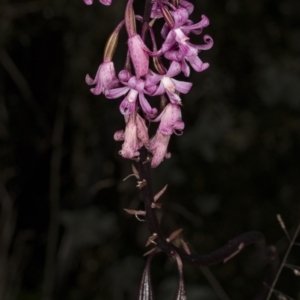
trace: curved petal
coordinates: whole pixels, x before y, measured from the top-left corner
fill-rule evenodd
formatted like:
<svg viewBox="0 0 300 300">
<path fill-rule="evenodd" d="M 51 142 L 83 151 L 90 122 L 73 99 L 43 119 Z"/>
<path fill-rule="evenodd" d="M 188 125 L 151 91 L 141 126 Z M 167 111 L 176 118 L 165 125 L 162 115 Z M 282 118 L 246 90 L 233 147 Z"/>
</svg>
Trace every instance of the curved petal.
<svg viewBox="0 0 300 300">
<path fill-rule="evenodd" d="M 179 74 L 181 71 L 180 63 L 174 60 L 173 60 L 165 76 L 172 77 L 173 77 Z"/>
<path fill-rule="evenodd" d="M 107 6 L 111 5 L 112 1 L 113 0 L 100 0 L 100 4 L 101 2 L 102 4 Z"/>
<path fill-rule="evenodd" d="M 123 141 L 124 139 L 124 130 L 119 130 L 115 132 L 114 136 L 114 140 L 117 141 Z"/>
<path fill-rule="evenodd" d="M 185 0 L 181 0 L 180 2 L 180 6 L 186 9 L 189 15 L 193 12 L 194 8 L 194 5 L 191 3 Z"/>
<path fill-rule="evenodd" d="M 161 35 L 163 39 L 167 39 L 166 38 L 170 30 L 169 25 L 168 27 L 167 23 L 165 23 L 162 28 L 161 31 Z"/>
<path fill-rule="evenodd" d="M 99 80 L 96 82 L 96 86 L 90 89 L 91 92 L 95 95 L 100 95 L 102 93 L 103 89 L 103 84 L 101 80 Z"/>
<path fill-rule="evenodd" d="M 129 71 L 125 70 L 121 70 L 118 75 L 119 79 L 123 84 L 127 84 L 130 79 L 132 76 L 132 75 Z"/>
<path fill-rule="evenodd" d="M 157 89 L 157 85 L 153 85 L 145 87 L 143 91 L 144 93 L 145 94 L 150 95 L 152 96 L 155 92 Z"/>
<path fill-rule="evenodd" d="M 209 67 L 209 63 L 203 63 L 198 56 L 193 56 L 189 57 L 186 57 L 186 60 L 188 60 L 194 70 L 198 72 L 202 72 L 203 71 Z"/>
<path fill-rule="evenodd" d="M 150 142 L 150 149 L 153 155 L 151 162 L 151 167 L 154 168 L 158 166 L 163 160 L 165 158 L 169 158 L 170 156 L 171 155 L 167 153 L 167 148 L 169 143 L 170 137 L 171 136 L 165 136 L 158 132 L 157 132 Z"/>
<path fill-rule="evenodd" d="M 192 24 L 193 25 L 182 26 L 183 29 L 188 30 L 193 30 L 202 28 L 207 27 L 210 23 L 209 19 L 204 15 L 202 15 L 202 18 L 200 22 Z"/>
<path fill-rule="evenodd" d="M 208 35 L 206 35 L 205 34 L 204 39 L 205 44 L 203 45 L 196 45 L 190 44 L 194 47 L 199 50 L 208 50 L 212 48 L 214 43 L 213 39 Z"/>
<path fill-rule="evenodd" d="M 198 49 L 192 44 L 188 42 L 183 43 L 185 44 L 179 44 L 179 47 L 180 51 L 184 57 L 189 56 L 193 56 L 198 54 Z"/>
<path fill-rule="evenodd" d="M 161 94 L 165 93 L 165 88 L 162 82 L 161 81 L 157 89 L 153 95 L 152 93 L 152 96 L 163 95 Z"/>
<path fill-rule="evenodd" d="M 165 58 L 169 60 L 180 62 L 183 58 L 183 56 L 181 52 L 180 51 L 170 50 L 172 51 L 167 51 L 164 55 Z"/>
<path fill-rule="evenodd" d="M 119 107 L 120 111 L 123 115 L 128 115 L 132 114 L 134 110 L 136 105 L 136 101 L 129 101 L 128 97 L 125 97 L 121 103 Z"/>
<path fill-rule="evenodd" d="M 174 133 L 175 131 L 175 130 L 182 131 L 184 129 L 185 125 L 183 121 L 177 121 L 174 126 Z M 178 136 L 178 133 L 177 134 Z"/>
<path fill-rule="evenodd" d="M 96 82 L 97 74 L 95 78 L 96 79 L 92 79 L 88 73 L 85 78 L 85 80 L 86 84 L 91 85 L 95 84 Z M 98 75 L 98 72 L 97 73 Z"/>
<path fill-rule="evenodd" d="M 190 82 L 180 81 L 173 79 L 172 80 L 175 85 L 176 90 L 180 92 L 181 93 L 185 94 L 188 93 L 191 88 L 193 84 Z"/>
<path fill-rule="evenodd" d="M 172 12 L 172 15 L 174 19 L 175 23 L 175 24 L 174 28 L 178 28 L 184 25 L 187 21 L 189 16 L 188 11 L 184 8 L 177 8 L 176 10 Z"/>
<path fill-rule="evenodd" d="M 190 68 L 184 59 L 181 61 L 181 69 L 183 73 L 186 77 L 189 77 L 190 73 Z"/>
<path fill-rule="evenodd" d="M 173 31 L 175 30 L 171 30 L 168 34 L 166 38 L 164 43 L 162 45 L 161 50 L 159 50 L 160 54 L 161 55 L 165 53 L 166 52 L 171 49 L 176 42 L 175 38 L 176 36 L 175 32 Z"/>
<path fill-rule="evenodd" d="M 146 87 L 157 84 L 161 79 L 164 76 L 155 73 L 152 71 L 148 73 L 146 77 L 145 87 Z"/>
<path fill-rule="evenodd" d="M 111 99 L 119 98 L 121 96 L 127 93 L 130 89 L 129 87 L 125 86 L 126 87 L 117 88 L 109 90 L 106 90 L 105 93 L 106 98 Z"/>
<path fill-rule="evenodd" d="M 155 115 L 157 113 L 157 109 L 155 108 L 151 108 L 150 104 L 149 103 L 145 97 L 143 93 L 139 93 L 139 100 L 141 107 L 145 114 L 150 115 Z"/>
</svg>

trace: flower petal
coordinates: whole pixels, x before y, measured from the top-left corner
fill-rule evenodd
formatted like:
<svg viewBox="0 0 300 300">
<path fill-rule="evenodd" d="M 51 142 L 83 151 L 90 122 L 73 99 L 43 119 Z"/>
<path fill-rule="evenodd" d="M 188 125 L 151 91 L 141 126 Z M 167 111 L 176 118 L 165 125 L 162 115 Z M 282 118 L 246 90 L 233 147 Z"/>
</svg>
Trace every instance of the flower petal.
<svg viewBox="0 0 300 300">
<path fill-rule="evenodd" d="M 132 114 L 134 110 L 136 105 L 136 101 L 133 99 L 128 98 L 128 96 L 124 98 L 119 107 L 120 111 L 123 115 L 128 115 Z M 133 100 L 135 101 L 132 101 Z"/>
<path fill-rule="evenodd" d="M 172 15 L 174 19 L 175 23 L 175 24 L 174 28 L 178 28 L 184 25 L 187 21 L 189 16 L 188 11 L 184 8 L 179 8 L 173 11 L 172 10 Z"/>
<path fill-rule="evenodd" d="M 181 69 L 183 73 L 186 77 L 189 77 L 190 73 L 190 68 L 186 62 L 184 58 L 181 62 Z"/>
<path fill-rule="evenodd" d="M 157 132 L 150 142 L 150 149 L 153 155 L 151 162 L 151 168 L 155 168 L 162 162 L 164 158 L 170 158 L 171 154 L 167 153 L 167 148 L 169 143 L 170 137 L 171 136 L 165 136 L 158 132 Z"/>
<path fill-rule="evenodd" d="M 189 15 L 193 12 L 194 8 L 194 5 L 191 3 L 185 0 L 181 0 L 180 2 L 180 6 L 186 9 Z"/>
<path fill-rule="evenodd" d="M 107 6 L 111 5 L 112 1 L 113 0 L 100 0 L 100 4 L 101 2 L 102 4 Z"/>
<path fill-rule="evenodd" d="M 125 86 L 126 87 L 122 87 L 109 90 L 106 90 L 105 93 L 106 98 L 111 99 L 113 99 L 118 98 L 127 93 L 130 89 L 129 87 Z"/>
<path fill-rule="evenodd" d="M 157 113 L 157 109 L 155 108 L 151 108 L 151 107 L 148 101 L 145 97 L 143 93 L 141 91 L 139 94 L 139 100 L 141 107 L 145 114 L 150 115 L 155 115 Z"/>
<path fill-rule="evenodd" d="M 114 136 L 114 140 L 117 141 L 123 141 L 124 139 L 124 130 L 120 130 L 116 132 L 115 132 Z"/>
<path fill-rule="evenodd" d="M 145 147 L 149 147 L 149 142 L 148 129 L 145 123 L 145 121 L 138 113 L 136 117 L 137 131 L 137 135 L 138 139 L 142 141 L 142 142 Z"/>
<path fill-rule="evenodd" d="M 200 29 L 201 27 L 201 29 L 205 27 L 209 26 L 210 22 L 208 18 L 204 15 L 202 15 L 202 18 L 200 22 L 192 24 L 193 25 L 182 26 L 183 29 L 190 30 Z"/>
<path fill-rule="evenodd" d="M 175 92 L 171 92 L 168 90 L 166 90 L 166 92 L 171 102 L 172 103 L 181 105 L 181 99 L 179 95 Z"/>
<path fill-rule="evenodd" d="M 180 63 L 177 63 L 179 62 L 173 60 L 166 74 L 166 76 L 171 77 L 173 77 L 179 74 L 181 71 Z"/>
<path fill-rule="evenodd" d="M 84 0 L 85 4 L 88 5 L 92 5 L 93 4 L 93 0 Z"/>
<path fill-rule="evenodd" d="M 198 56 L 193 56 L 189 57 L 186 57 L 186 60 L 188 60 L 194 70 L 198 72 L 202 72 L 203 71 L 209 67 L 209 63 L 203 63 Z"/>
<path fill-rule="evenodd" d="M 181 93 L 185 94 L 188 93 L 191 88 L 193 84 L 190 82 L 180 81 L 173 79 L 172 80 L 175 85 L 176 90 L 180 92 Z"/>
<path fill-rule="evenodd" d="M 163 95 L 161 94 L 165 93 L 165 88 L 162 82 L 161 81 L 157 89 L 153 95 L 151 96 Z"/>
<path fill-rule="evenodd" d="M 204 39 L 205 44 L 203 45 L 196 45 L 190 44 L 194 47 L 199 50 L 207 50 L 211 49 L 214 43 L 213 39 L 208 35 L 206 35 L 205 34 Z"/>
</svg>

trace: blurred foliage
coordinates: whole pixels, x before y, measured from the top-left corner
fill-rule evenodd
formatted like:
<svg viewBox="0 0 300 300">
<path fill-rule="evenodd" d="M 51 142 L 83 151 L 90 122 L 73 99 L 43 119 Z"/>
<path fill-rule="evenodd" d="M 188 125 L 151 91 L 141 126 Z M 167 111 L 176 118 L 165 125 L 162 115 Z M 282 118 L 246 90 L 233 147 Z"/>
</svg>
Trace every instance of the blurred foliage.
<svg viewBox="0 0 300 300">
<path fill-rule="evenodd" d="M 20 256 L 19 280 L 13 281 L 17 292 L 16 299 L 23 300 L 41 299 L 49 225 L 49 196 L 52 192 L 55 179 L 59 180 L 59 240 L 56 250 L 56 283 L 55 299 L 75 300 L 110 299 L 119 300 L 136 299 L 140 277 L 142 273 L 144 246 L 149 234 L 144 224 L 126 216 L 122 208 L 140 208 L 140 198 L 133 179 L 121 180 L 130 173 L 130 162 L 122 160 L 118 155 L 120 144 L 113 141 L 113 133 L 124 126 L 122 117 L 118 111 L 119 101 L 92 96 L 83 79 L 88 72 L 93 77 L 102 59 L 104 44 L 109 34 L 122 18 L 126 1 L 114 0 L 111 7 L 105 7 L 96 2 L 87 8 L 82 1 L 42 0 L 2 0 L 0 6 L 0 164 L 1 180 L 12 199 L 17 216 L 14 238 L 25 232 L 31 232 L 30 237 L 22 240 L 26 252 Z M 249 230 L 258 230 L 264 233 L 269 244 L 278 244 L 282 256 L 287 243 L 276 220 L 276 214 L 280 213 L 289 229 L 299 223 L 300 137 L 300 2 L 296 0 L 203 0 L 196 3 L 192 19 L 196 22 L 202 13 L 210 17 L 211 25 L 204 31 L 215 39 L 215 45 L 211 51 L 200 53 L 201 59 L 210 63 L 210 68 L 204 72 L 190 76 L 194 84 L 191 92 L 183 98 L 183 117 L 187 127 L 182 137 L 173 137 L 170 146 L 172 157 L 152 172 L 156 191 L 168 183 L 169 187 L 163 198 L 163 210 L 159 213 L 166 235 L 179 227 L 184 228 L 183 235 L 193 250 L 203 254 L 212 251 L 234 236 Z M 263 271 L 250 249 L 226 264 L 210 268 L 231 299 L 251 299 L 261 284 Z M 155 259 L 152 271 L 154 284 L 158 299 L 170 299 L 176 294 L 175 266 L 161 254 Z M 189 299 L 218 299 L 215 293 L 199 269 L 187 267 L 184 272 Z M 285 270 L 279 281 L 278 289 L 296 299 L 300 299 L 299 281 L 290 270 Z M 121 37 L 116 59 L 117 69 L 121 69 L 125 59 L 126 35 Z M 59 119 L 59 111 L 63 114 L 63 136 L 57 145 L 52 143 L 55 125 Z M 53 155 L 58 148 L 62 151 L 58 174 L 53 173 Z M 299 264 L 299 253 L 296 248 L 289 257 L 289 263 Z M 13 246 L 10 247 L 11 262 L 15 261 Z M 192 42 L 202 43 L 195 37 Z M 142 11 L 142 1 L 138 9 Z"/>
</svg>

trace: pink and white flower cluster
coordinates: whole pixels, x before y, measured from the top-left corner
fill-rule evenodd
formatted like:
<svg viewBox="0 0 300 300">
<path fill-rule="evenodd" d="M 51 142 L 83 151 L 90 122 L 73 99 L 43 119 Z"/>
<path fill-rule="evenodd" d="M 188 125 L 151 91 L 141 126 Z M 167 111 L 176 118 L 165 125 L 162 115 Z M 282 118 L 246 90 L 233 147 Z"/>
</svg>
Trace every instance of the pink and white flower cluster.
<svg viewBox="0 0 300 300">
<path fill-rule="evenodd" d="M 114 136 L 115 140 L 124 142 L 119 153 L 122 157 L 130 159 L 138 158 L 141 147 L 146 147 L 152 155 L 151 166 L 155 169 L 165 158 L 169 158 L 170 154 L 167 150 L 169 141 L 172 134 L 181 134 L 184 128 L 181 112 L 181 93 L 186 94 L 192 88 L 192 83 L 176 79 L 174 78 L 182 72 L 187 78 L 190 74 L 190 67 L 196 71 L 201 72 L 209 67 L 209 63 L 203 63 L 198 55 L 201 50 L 208 50 L 214 45 L 211 36 L 204 35 L 204 44 L 197 45 L 190 42 L 190 34 L 200 35 L 203 29 L 209 25 L 208 17 L 202 15 L 200 22 L 194 23 L 188 18 L 194 9 L 193 4 L 185 0 L 177 1 L 154 0 L 152 8 L 150 26 L 146 27 L 151 36 L 152 50 L 145 44 L 142 38 L 145 34 L 145 29 L 142 35 L 138 34 L 136 30 L 136 20 L 142 21 L 141 16 L 135 16 L 133 5 L 133 0 L 128 0 L 124 20 L 119 24 L 109 39 L 105 49 L 103 62 L 100 66 L 94 79 L 87 75 L 86 83 L 92 87 L 91 92 L 96 95 L 103 93 L 106 98 L 111 99 L 123 97 L 120 106 L 120 111 L 124 116 L 126 125 L 124 130 L 117 131 Z M 119 33 L 124 23 L 126 28 L 128 37 L 128 53 L 124 69 L 116 75 L 113 60 L 113 56 L 117 43 Z M 163 17 L 165 22 L 159 33 L 164 41 L 158 51 L 153 26 L 154 20 Z M 149 138 L 147 125 L 153 122 L 159 122 L 156 134 L 151 138 Z M 155 96 L 161 96 L 161 108 L 153 107 L 150 99 Z M 111 1 L 100 0 L 104 4 L 109 5 Z M 85 0 L 85 4 L 92 4 L 92 0 Z M 149 66 L 150 62 L 154 66 L 155 71 Z M 168 64 L 167 69 L 164 64 Z"/>
</svg>

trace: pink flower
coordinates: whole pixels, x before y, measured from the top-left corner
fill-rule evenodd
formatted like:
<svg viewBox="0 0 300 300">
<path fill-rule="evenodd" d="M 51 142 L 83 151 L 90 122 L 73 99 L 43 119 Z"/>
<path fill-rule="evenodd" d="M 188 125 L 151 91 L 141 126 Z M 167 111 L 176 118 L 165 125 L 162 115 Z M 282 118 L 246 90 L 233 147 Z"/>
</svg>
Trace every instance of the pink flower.
<svg viewBox="0 0 300 300">
<path fill-rule="evenodd" d="M 156 74 L 153 72 L 149 72 L 149 74 L 146 79 L 150 81 L 155 84 L 160 83 L 157 89 L 153 95 L 154 96 L 159 95 L 161 95 L 166 92 L 169 98 L 172 103 L 181 104 L 181 100 L 179 95 L 175 92 L 185 93 L 184 94 L 188 93 L 192 86 L 192 83 L 183 81 L 179 81 L 172 78 L 173 77 L 179 74 L 181 70 L 181 66 L 179 62 L 173 61 L 170 66 L 169 69 L 165 75 L 160 75 Z"/>
<path fill-rule="evenodd" d="M 208 68 L 210 64 L 206 63 L 203 63 L 198 56 L 198 52 L 201 50 L 206 50 L 210 49 L 213 45 L 213 40 L 209 35 L 204 36 L 205 45 L 195 45 L 189 42 L 189 38 L 188 35 L 192 32 L 196 34 L 200 34 L 204 28 L 209 25 L 209 20 L 206 16 L 202 15 L 202 18 L 200 22 L 193 24 L 188 18 L 189 12 L 184 8 L 179 8 L 172 12 L 172 14 L 175 23 L 174 26 L 175 27 L 170 29 L 165 25 L 162 30 L 162 34 L 165 40 L 161 48 L 158 52 L 151 52 L 150 55 L 161 56 L 163 53 L 165 57 L 170 60 L 180 62 L 182 72 L 188 77 L 190 73 L 189 67 L 186 62 L 187 60 L 191 65 L 195 71 L 200 72 Z"/>
<path fill-rule="evenodd" d="M 167 148 L 169 143 L 170 138 L 169 134 L 167 137 L 159 132 L 157 132 L 155 136 L 151 139 L 150 144 L 150 151 L 152 152 L 153 156 L 151 162 L 151 168 L 155 168 L 162 162 L 164 158 L 168 158 L 167 159 L 171 157 L 171 154 L 167 152 Z"/>
<path fill-rule="evenodd" d="M 204 38 L 205 44 L 203 45 L 193 45 L 186 40 L 183 39 L 179 45 L 179 50 L 171 50 L 166 52 L 164 56 L 168 59 L 172 61 L 178 61 L 181 65 L 181 69 L 185 76 L 190 76 L 190 69 L 187 62 L 189 62 L 193 69 L 198 72 L 202 72 L 209 67 L 209 63 L 203 63 L 201 59 L 198 56 L 199 50 L 206 50 L 210 49 L 213 45 L 213 41 L 211 37 L 205 34 Z"/>
<path fill-rule="evenodd" d="M 92 93 L 96 95 L 100 95 L 103 92 L 112 88 L 117 87 L 119 82 L 116 76 L 115 71 L 114 65 L 112 61 L 107 61 L 102 63 L 99 67 L 97 72 L 95 78 L 93 79 L 87 74 L 85 79 L 87 84 L 90 85 L 94 85 L 96 86 L 90 89 Z"/>
<path fill-rule="evenodd" d="M 182 121 L 181 111 L 179 105 L 170 103 L 166 107 L 160 115 L 154 120 L 151 122 L 156 122 L 160 121 L 160 124 L 158 128 L 155 136 L 151 139 L 150 144 L 150 151 L 152 152 L 153 156 L 151 163 L 151 167 L 154 168 L 158 166 L 162 162 L 164 158 L 170 158 L 171 154 L 167 152 L 168 142 L 169 144 L 170 136 L 174 133 L 180 135 L 184 128 L 184 124 Z"/>
<path fill-rule="evenodd" d="M 127 120 L 125 131 L 121 130 L 117 131 L 114 135 L 114 139 L 117 141 L 123 141 L 122 149 L 118 152 L 122 157 L 130 159 L 139 156 L 139 150 L 143 145 L 148 148 L 149 146 L 149 141 L 148 130 L 145 123 L 145 120 L 141 118 L 141 116 L 134 111 L 131 115 L 125 116 L 125 120 Z"/>
<path fill-rule="evenodd" d="M 126 86 L 109 90 L 105 94 L 106 97 L 110 99 L 114 99 L 126 94 L 127 94 L 123 100 L 120 105 L 120 110 L 123 115 L 130 115 L 134 110 L 136 106 L 136 101 L 138 97 L 142 109 L 146 115 L 152 116 L 157 113 L 157 109 L 151 107 L 148 101 L 145 97 L 144 93 L 148 93 L 148 90 L 151 90 L 151 86 L 147 88 L 145 85 L 145 80 L 139 79 L 135 76 L 133 76 L 127 71 L 124 70 L 119 73 L 120 82 Z"/>
<path fill-rule="evenodd" d="M 159 132 L 165 135 L 171 135 L 174 133 L 178 135 L 181 135 L 184 128 L 184 123 L 182 122 L 182 118 L 180 106 L 176 104 L 169 103 L 161 113 L 156 119 L 152 120 L 152 122 L 156 122 L 160 121 L 160 123 L 158 129 Z"/>
<path fill-rule="evenodd" d="M 125 130 L 123 137 L 124 137 L 124 142 L 122 146 L 122 148 L 119 152 L 119 153 L 122 157 L 130 159 L 134 157 L 139 156 L 139 152 L 138 149 L 140 148 L 139 145 L 137 136 L 136 115 L 137 114 L 133 113 L 127 118 L 127 122 Z M 114 134 L 116 135 L 114 136 L 115 140 L 120 140 L 120 139 L 122 135 L 120 131 Z"/>
</svg>

